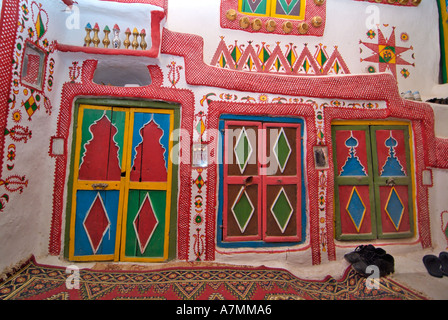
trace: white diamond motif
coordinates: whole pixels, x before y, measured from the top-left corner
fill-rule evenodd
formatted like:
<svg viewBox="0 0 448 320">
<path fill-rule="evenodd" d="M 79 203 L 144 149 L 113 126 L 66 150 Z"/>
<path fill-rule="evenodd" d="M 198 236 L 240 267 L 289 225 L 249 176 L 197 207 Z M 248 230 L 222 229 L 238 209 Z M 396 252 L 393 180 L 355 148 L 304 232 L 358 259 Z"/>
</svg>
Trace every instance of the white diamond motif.
<svg viewBox="0 0 448 320">
<path fill-rule="evenodd" d="M 253 152 L 253 148 L 252 147 L 246 131 L 245 127 L 243 127 L 235 145 L 234 151 L 239 169 L 240 169 L 241 174 L 243 174 L 246 168 L 250 158 Z M 245 150 L 245 143 L 247 140 L 247 144 L 248 150 Z"/>
<path fill-rule="evenodd" d="M 280 132 L 277 138 L 273 148 L 274 154 L 277 161 L 280 167 L 281 173 L 283 173 L 285 169 L 292 151 L 291 152 L 291 147 L 288 140 L 283 128 L 281 128 Z M 279 148 L 281 148 L 282 147 L 286 147 L 288 151 L 287 155 L 286 155 L 285 159 L 280 160 L 280 152 Z M 286 145 L 280 145 L 281 142 L 285 143 L 286 141 Z M 283 137 L 284 140 L 279 140 Z"/>
</svg>

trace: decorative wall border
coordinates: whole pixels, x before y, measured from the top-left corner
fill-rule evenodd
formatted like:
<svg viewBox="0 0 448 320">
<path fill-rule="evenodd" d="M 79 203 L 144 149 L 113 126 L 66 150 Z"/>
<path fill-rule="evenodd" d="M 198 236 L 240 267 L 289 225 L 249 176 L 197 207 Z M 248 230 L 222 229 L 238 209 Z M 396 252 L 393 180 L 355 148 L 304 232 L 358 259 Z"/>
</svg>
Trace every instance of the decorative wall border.
<svg viewBox="0 0 448 320">
<path fill-rule="evenodd" d="M 13 71 L 11 63 L 13 60 L 14 49 L 18 30 L 17 24 L 20 10 L 19 6 L 20 0 L 11 0 L 7 1 L 3 1 L 2 6 L 0 26 L 0 42 L 2 45 L 0 52 L 0 86 L 2 88 L 0 95 L 0 128 L 2 133 L 6 130 L 7 118 L 9 114 L 8 109 L 8 100 L 12 91 L 11 84 Z M 4 160 L 3 156 L 5 149 L 5 134 L 0 134 L 0 161 L 0 176 L 3 176 L 3 164 Z"/>
<path fill-rule="evenodd" d="M 305 19 L 301 21 L 290 19 L 284 19 L 280 18 L 250 15 L 238 12 L 238 0 L 221 0 L 221 10 L 220 15 L 221 27 L 254 33 L 270 33 L 282 35 L 294 35 L 301 36 L 305 35 L 310 36 L 323 36 L 325 28 L 326 14 L 326 0 L 306 0 Z M 272 29 L 268 29 L 268 24 L 272 25 Z M 260 26 L 258 30 L 257 24 Z"/>
<path fill-rule="evenodd" d="M 223 36 L 210 63 L 213 66 L 249 72 L 255 72 L 276 73 L 290 75 L 313 76 L 322 76 L 332 74 L 349 74 L 351 73 L 347 65 L 339 51 L 336 45 L 331 54 L 327 53 L 327 46 L 320 44 L 315 46 L 314 52 L 316 53 L 312 54 L 307 44 L 304 44 L 303 49 L 298 52 L 298 46 L 293 43 L 288 43 L 281 46 L 279 42 L 272 46 L 263 42 L 260 44 L 253 44 L 251 40 L 247 44 L 239 44 L 236 40 L 234 45 L 227 45 Z M 282 47 L 287 49 L 283 52 Z"/>
</svg>

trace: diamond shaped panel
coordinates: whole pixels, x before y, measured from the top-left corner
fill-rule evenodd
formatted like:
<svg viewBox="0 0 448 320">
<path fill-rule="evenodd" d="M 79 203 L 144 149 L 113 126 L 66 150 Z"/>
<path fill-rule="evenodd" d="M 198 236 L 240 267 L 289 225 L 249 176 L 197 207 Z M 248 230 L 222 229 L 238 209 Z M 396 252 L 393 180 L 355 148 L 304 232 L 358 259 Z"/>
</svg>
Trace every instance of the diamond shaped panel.
<svg viewBox="0 0 448 320">
<path fill-rule="evenodd" d="M 134 228 L 140 248 L 142 254 L 144 252 L 159 222 L 154 212 L 148 193 L 147 193 L 145 198 L 133 222 Z"/>
<path fill-rule="evenodd" d="M 235 145 L 234 151 L 238 165 L 241 173 L 244 173 L 248 163 L 253 151 L 252 147 L 245 128 L 243 126 L 243 128 L 239 136 Z"/>
<path fill-rule="evenodd" d="M 84 220 L 83 225 L 86 232 L 92 249 L 94 254 L 96 254 L 102 242 L 104 236 L 108 229 L 111 224 L 105 207 L 102 199 L 99 192 L 96 197 L 88 211 Z"/>
<path fill-rule="evenodd" d="M 360 196 L 356 187 L 354 187 L 348 202 L 347 205 L 346 209 L 349 214 L 351 219 L 355 226 L 358 232 L 359 232 L 361 226 L 365 215 L 366 209 L 366 208 Z"/>
<path fill-rule="evenodd" d="M 270 209 L 282 233 L 284 233 L 291 217 L 294 211 L 292 206 L 283 187 L 279 192 Z"/>
<path fill-rule="evenodd" d="M 404 211 L 404 206 L 395 188 L 392 188 L 385 208 L 387 214 L 394 225 L 395 229 L 398 231 L 398 230 L 400 226 Z"/>
<path fill-rule="evenodd" d="M 276 159 L 280 167 L 281 172 L 283 173 L 288 161 L 291 154 L 291 149 L 290 145 L 283 128 L 282 128 L 278 136 L 273 148 Z"/>
<path fill-rule="evenodd" d="M 241 233 L 244 233 L 247 226 L 254 213 L 255 209 L 247 193 L 246 192 L 244 187 L 242 187 L 231 209 L 240 229 Z"/>
</svg>

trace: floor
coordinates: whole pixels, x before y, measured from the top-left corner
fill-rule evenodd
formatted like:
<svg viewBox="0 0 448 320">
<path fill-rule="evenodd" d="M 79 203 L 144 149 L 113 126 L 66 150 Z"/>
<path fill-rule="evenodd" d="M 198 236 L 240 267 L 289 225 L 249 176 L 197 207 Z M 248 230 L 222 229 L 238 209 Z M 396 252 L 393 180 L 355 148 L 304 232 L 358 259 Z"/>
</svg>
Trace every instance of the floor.
<svg viewBox="0 0 448 320">
<path fill-rule="evenodd" d="M 396 260 L 396 271 L 391 278 L 400 283 L 404 284 L 413 289 L 422 293 L 427 297 L 431 299 L 442 300 L 448 300 L 448 277 L 438 278 L 429 275 L 422 261 L 423 256 L 420 252 L 419 254 L 410 254 L 406 256 L 399 256 Z M 428 251 L 424 253 L 438 255 L 439 251 Z"/>
<path fill-rule="evenodd" d="M 430 254 L 438 255 L 439 251 L 425 250 L 419 252 L 396 255 L 394 255 L 395 263 L 395 272 L 388 276 L 394 280 L 421 294 L 429 299 L 438 300 L 448 300 L 448 277 L 438 278 L 429 275 L 422 261 L 423 255 Z M 336 279 L 340 279 L 343 275 L 346 269 L 351 265 L 343 259 L 337 261 L 326 263 L 321 265 L 304 267 L 300 266 L 286 265 L 282 267 L 302 279 L 322 280 L 329 275 Z M 155 269 L 159 269 L 182 266 L 204 266 L 223 265 L 218 263 L 198 262 L 186 262 L 175 261 L 167 263 L 152 264 L 98 263 L 77 263 L 77 267 L 104 270 L 128 270 L 141 271 Z M 38 263 L 50 265 L 59 265 L 66 266 L 71 263 L 61 261 L 56 257 L 50 257 L 37 258 Z M 249 266 L 258 266 L 254 263 Z M 278 265 L 271 266 L 278 268 Z M 265 264 L 269 268 L 270 266 Z"/>
</svg>

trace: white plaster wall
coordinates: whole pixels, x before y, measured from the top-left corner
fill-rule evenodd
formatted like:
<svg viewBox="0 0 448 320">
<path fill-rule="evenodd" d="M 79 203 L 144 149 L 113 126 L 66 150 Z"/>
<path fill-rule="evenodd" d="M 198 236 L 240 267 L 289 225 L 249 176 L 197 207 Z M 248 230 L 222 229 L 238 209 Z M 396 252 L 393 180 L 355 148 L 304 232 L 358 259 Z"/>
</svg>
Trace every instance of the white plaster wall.
<svg viewBox="0 0 448 320">
<path fill-rule="evenodd" d="M 433 247 L 438 251 L 446 251 L 448 247 L 448 241 L 442 230 L 442 226 L 446 226 L 448 215 L 445 211 L 448 211 L 448 202 L 446 194 L 446 190 L 448 189 L 448 170 L 433 169 L 433 180 L 434 186 L 430 188 L 429 197 L 429 204 L 431 216 L 431 228 Z"/>
<path fill-rule="evenodd" d="M 448 213 L 443 213 L 448 210 L 448 199 L 445 192 L 448 190 L 448 170 L 438 169 L 432 169 L 433 177 L 433 185 L 429 190 L 429 204 L 431 223 L 431 228 L 433 247 L 438 249 L 444 251 L 448 248 L 448 241 L 442 229 L 445 227 L 448 221 Z M 434 111 L 435 123 L 435 133 L 437 137 L 448 138 L 448 106 L 445 105 L 431 104 Z M 448 97 L 448 89 L 445 93 L 444 97 Z"/>
<path fill-rule="evenodd" d="M 448 106 L 446 105 L 434 104 L 432 103 L 430 104 L 434 111 L 435 127 L 435 135 L 438 137 L 444 138 L 448 138 L 448 126 L 446 125 L 448 122 Z M 444 97 L 448 97 L 448 90 L 447 90 Z"/>
</svg>

